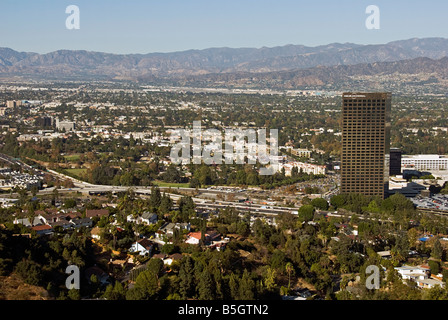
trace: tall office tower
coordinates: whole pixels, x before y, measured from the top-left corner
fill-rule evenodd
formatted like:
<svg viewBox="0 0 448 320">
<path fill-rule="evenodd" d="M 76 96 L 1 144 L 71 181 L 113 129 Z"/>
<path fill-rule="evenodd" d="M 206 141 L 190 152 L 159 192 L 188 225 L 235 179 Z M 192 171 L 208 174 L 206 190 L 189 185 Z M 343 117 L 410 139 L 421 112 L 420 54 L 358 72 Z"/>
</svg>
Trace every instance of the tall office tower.
<svg viewBox="0 0 448 320">
<path fill-rule="evenodd" d="M 388 190 L 389 170 L 390 130 L 391 93 L 351 93 L 343 93 L 342 118 L 343 116 L 342 131 L 341 177 L 341 193 L 359 193 L 370 196 L 378 196 L 385 198 Z"/>
<path fill-rule="evenodd" d="M 390 151 L 390 167 L 389 173 L 391 176 L 400 175 L 401 173 L 401 163 L 402 153 L 401 149 L 397 148 L 391 148 Z"/>
</svg>

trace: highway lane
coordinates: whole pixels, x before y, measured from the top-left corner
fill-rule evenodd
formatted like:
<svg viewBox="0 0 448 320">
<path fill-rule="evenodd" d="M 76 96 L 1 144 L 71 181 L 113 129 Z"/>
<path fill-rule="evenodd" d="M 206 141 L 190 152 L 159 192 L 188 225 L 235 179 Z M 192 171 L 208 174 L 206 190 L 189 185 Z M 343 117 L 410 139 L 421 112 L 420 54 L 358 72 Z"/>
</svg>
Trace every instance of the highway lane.
<svg viewBox="0 0 448 320">
<path fill-rule="evenodd" d="M 269 206 L 258 204 L 252 204 L 227 201 L 216 201 L 195 197 L 192 198 L 197 208 L 204 209 L 223 209 L 227 207 L 235 208 L 239 211 L 270 215 L 276 215 L 287 212 L 295 214 L 298 208 L 275 206 Z M 116 193 L 128 191 L 130 188 L 137 194 L 145 196 L 150 196 L 151 192 L 151 187 L 127 187 L 115 186 L 95 185 L 91 185 L 87 187 L 63 188 L 58 189 L 58 193 L 66 193 L 77 192 L 97 194 L 109 192 Z M 48 188 L 39 191 L 37 195 L 48 195 L 54 193 L 54 188 Z M 165 193 L 175 202 L 185 195 L 182 195 L 172 193 Z"/>
<path fill-rule="evenodd" d="M 18 164 L 30 170 L 38 171 L 41 173 L 48 173 L 60 179 L 73 181 L 75 188 L 59 188 L 58 193 L 79 192 L 93 194 L 99 194 L 109 192 L 116 193 L 125 192 L 131 189 L 137 194 L 150 196 L 151 192 L 151 187 L 144 187 L 136 186 L 130 187 L 103 185 L 94 185 L 55 171 L 50 169 L 46 171 L 42 171 L 35 169 L 19 160 L 0 153 L 0 159 L 12 164 Z M 229 201 L 214 200 L 210 200 L 197 197 L 191 197 L 198 208 L 209 209 L 222 209 L 228 207 L 232 207 L 240 211 L 250 212 L 269 215 L 276 215 L 282 213 L 289 212 L 296 215 L 298 208 L 294 208 L 277 206 L 269 206 L 253 203 L 245 203 Z M 228 187 L 204 188 L 195 189 L 197 188 L 173 187 L 171 191 L 184 191 L 220 194 L 238 193 L 240 189 Z M 185 196 L 174 193 L 168 193 L 169 187 L 161 187 L 160 190 L 165 192 L 174 202 Z M 50 194 L 54 192 L 54 188 L 46 188 L 38 192 L 39 195 Z"/>
</svg>

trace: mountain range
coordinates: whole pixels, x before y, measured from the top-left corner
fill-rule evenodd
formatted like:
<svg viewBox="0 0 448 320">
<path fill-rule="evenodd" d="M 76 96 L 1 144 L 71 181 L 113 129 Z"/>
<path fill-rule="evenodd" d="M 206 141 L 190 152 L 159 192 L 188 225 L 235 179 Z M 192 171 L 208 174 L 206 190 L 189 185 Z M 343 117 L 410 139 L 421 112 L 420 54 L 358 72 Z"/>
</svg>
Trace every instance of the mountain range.
<svg viewBox="0 0 448 320">
<path fill-rule="evenodd" d="M 10 76 L 30 77 L 45 79 L 85 79 L 132 80 L 156 82 L 173 81 L 177 83 L 211 85 L 216 82 L 247 83 L 269 84 L 277 87 L 290 88 L 309 85 L 323 85 L 337 81 L 346 80 L 355 76 L 369 76 L 393 74 L 415 74 L 430 73 L 439 81 L 443 81 L 447 75 L 448 39 L 440 38 L 413 39 L 390 42 L 385 44 L 364 45 L 349 43 L 335 43 L 313 47 L 298 45 L 288 45 L 269 48 L 215 48 L 167 53 L 127 54 L 116 54 L 78 50 L 60 50 L 44 54 L 28 52 L 18 52 L 9 48 L 0 48 L 0 75 L 4 78 Z"/>
</svg>

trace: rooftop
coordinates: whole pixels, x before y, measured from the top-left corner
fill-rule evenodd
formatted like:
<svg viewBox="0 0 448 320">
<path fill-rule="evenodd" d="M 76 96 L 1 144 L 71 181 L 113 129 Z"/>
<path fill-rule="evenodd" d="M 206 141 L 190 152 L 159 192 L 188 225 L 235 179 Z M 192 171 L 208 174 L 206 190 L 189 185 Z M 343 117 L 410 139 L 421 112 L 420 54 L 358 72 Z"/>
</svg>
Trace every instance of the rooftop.
<svg viewBox="0 0 448 320">
<path fill-rule="evenodd" d="M 428 154 L 420 154 L 416 155 L 404 155 L 403 154 L 402 159 L 406 160 L 407 159 L 413 159 L 420 160 L 418 159 L 425 160 L 435 160 L 444 159 L 448 159 L 448 156 L 446 155 Z"/>
</svg>

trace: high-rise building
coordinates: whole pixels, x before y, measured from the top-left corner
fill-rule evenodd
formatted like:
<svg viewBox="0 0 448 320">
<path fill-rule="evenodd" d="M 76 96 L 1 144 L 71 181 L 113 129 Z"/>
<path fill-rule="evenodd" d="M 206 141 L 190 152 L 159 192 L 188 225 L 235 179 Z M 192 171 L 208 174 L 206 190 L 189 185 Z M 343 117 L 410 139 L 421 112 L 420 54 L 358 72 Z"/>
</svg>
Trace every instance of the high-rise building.
<svg viewBox="0 0 448 320">
<path fill-rule="evenodd" d="M 22 105 L 21 101 L 11 100 L 7 101 L 6 102 L 6 107 L 12 109 L 14 108 Z"/>
<path fill-rule="evenodd" d="M 389 172 L 390 176 L 394 176 L 402 174 L 401 173 L 401 163 L 402 153 L 401 149 L 397 148 L 391 148 L 390 151 L 390 163 Z"/>
<path fill-rule="evenodd" d="M 370 196 L 379 196 L 383 198 L 387 196 L 389 173 L 390 127 L 391 93 L 363 93 L 352 92 L 343 94 L 342 115 L 342 143 L 341 166 L 341 193 L 359 193 Z"/>
</svg>

